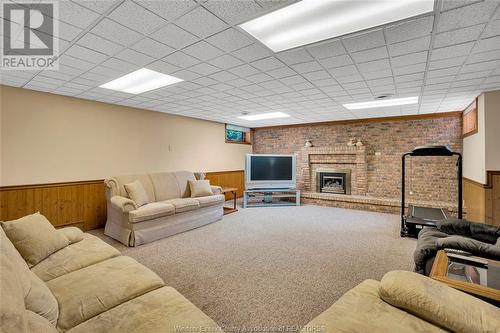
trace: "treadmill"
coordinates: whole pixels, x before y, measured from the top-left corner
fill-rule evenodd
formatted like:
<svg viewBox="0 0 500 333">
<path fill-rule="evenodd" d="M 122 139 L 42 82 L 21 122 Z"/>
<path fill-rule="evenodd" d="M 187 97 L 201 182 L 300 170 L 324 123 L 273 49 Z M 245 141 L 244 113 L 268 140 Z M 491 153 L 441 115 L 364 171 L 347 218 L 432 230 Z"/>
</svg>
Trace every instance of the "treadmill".
<svg viewBox="0 0 500 333">
<path fill-rule="evenodd" d="M 410 204 L 407 211 L 405 213 L 405 161 L 408 156 L 457 156 L 458 197 L 458 218 L 461 219 L 463 214 L 462 201 L 462 156 L 459 152 L 454 152 L 447 146 L 435 145 L 417 147 L 411 151 L 402 155 L 402 188 L 401 211 L 401 229 L 400 231 L 401 237 L 412 237 L 417 238 L 419 231 L 424 227 L 436 227 L 436 221 L 451 218 L 447 209 L 442 208 L 422 207 Z"/>
</svg>

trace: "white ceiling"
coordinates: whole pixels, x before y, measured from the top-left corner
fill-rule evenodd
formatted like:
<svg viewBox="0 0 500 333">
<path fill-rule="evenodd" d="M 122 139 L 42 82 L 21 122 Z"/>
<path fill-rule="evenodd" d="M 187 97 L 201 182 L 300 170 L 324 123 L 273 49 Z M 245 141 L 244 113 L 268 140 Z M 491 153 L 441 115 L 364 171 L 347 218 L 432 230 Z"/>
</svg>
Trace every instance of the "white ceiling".
<svg viewBox="0 0 500 333">
<path fill-rule="evenodd" d="M 285 0 L 244 0 L 234 1 L 216 0 L 200 1 L 121 0 L 77 1 L 60 1 L 59 27 L 60 65 L 58 71 L 1 71 L 0 83 L 7 85 L 198 118 L 255 127 L 274 125 L 430 113 L 463 110 L 480 92 L 500 89 L 500 0 L 475 1 L 459 0 L 437 1 L 435 12 L 429 15 L 287 51 L 274 54 L 236 26 L 241 23 L 292 2 Z M 181 83 L 138 95 L 114 92 L 97 86 L 140 68 L 145 67 L 184 79 Z M 420 96 L 420 104 L 408 106 L 348 111 L 341 104 L 371 100 L 381 94 L 391 94 L 395 97 Z M 253 114 L 277 111 L 288 113 L 290 118 L 259 121 L 246 121 L 236 118 L 244 112 Z"/>
</svg>

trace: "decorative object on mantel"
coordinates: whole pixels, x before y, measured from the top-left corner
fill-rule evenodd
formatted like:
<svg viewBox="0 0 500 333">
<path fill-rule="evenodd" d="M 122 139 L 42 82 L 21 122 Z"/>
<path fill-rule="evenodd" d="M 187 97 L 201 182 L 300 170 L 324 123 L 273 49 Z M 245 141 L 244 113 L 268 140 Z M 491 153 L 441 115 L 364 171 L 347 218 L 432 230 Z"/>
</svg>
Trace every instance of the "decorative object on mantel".
<svg viewBox="0 0 500 333">
<path fill-rule="evenodd" d="M 356 139 L 355 138 L 351 138 L 347 144 L 347 145 L 351 147 L 354 146 L 355 146 L 356 143 L 355 142 Z"/>
<path fill-rule="evenodd" d="M 364 145 L 361 141 L 362 140 L 358 139 L 355 145 L 358 147 L 360 147 Z"/>
<path fill-rule="evenodd" d="M 305 143 L 305 147 L 306 147 L 308 148 L 313 146 L 313 145 L 310 139 L 307 139 Z"/>
</svg>

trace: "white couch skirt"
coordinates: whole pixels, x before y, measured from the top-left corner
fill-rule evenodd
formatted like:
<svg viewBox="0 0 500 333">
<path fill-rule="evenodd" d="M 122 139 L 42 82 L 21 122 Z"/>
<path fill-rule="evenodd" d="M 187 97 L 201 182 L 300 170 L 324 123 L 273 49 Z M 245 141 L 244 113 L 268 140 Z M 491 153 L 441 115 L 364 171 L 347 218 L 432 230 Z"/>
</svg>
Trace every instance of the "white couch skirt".
<svg viewBox="0 0 500 333">
<path fill-rule="evenodd" d="M 104 232 L 108 236 L 113 238 L 128 246 L 137 246 L 202 226 L 222 219 L 223 215 L 223 204 L 200 208 L 195 210 L 158 218 L 147 221 L 136 223 L 123 223 L 123 214 L 115 214 L 120 216 L 108 216 Z M 108 210 L 109 215 L 115 215 L 112 211 Z"/>
</svg>

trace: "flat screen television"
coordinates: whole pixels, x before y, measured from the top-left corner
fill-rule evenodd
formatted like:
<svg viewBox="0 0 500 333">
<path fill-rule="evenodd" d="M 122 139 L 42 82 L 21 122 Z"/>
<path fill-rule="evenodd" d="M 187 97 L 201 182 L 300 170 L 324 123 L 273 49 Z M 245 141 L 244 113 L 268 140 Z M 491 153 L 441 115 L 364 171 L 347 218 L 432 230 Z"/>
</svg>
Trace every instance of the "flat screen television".
<svg viewBox="0 0 500 333">
<path fill-rule="evenodd" d="M 269 189 L 273 188 L 278 189 L 296 189 L 296 156 L 294 155 L 257 154 L 246 154 L 245 173 L 245 185 L 246 189 Z"/>
</svg>

